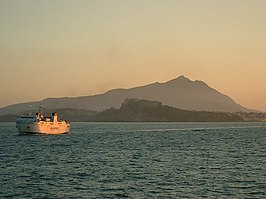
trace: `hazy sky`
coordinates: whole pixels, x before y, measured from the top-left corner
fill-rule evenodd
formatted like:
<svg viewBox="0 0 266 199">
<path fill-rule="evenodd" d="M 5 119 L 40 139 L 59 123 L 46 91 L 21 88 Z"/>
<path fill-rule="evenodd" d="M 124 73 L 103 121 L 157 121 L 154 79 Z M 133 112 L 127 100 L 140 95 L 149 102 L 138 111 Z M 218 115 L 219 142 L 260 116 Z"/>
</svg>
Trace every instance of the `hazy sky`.
<svg viewBox="0 0 266 199">
<path fill-rule="evenodd" d="M 246 107 L 266 111 L 266 0 L 90 0 L 0 0 L 0 107 L 19 102 L 38 100 L 49 97 L 74 96 L 97 94 L 113 88 L 128 88 L 155 82 L 163 82 L 184 75 L 193 80 L 197 79 L 205 81 L 208 85 L 231 97 L 238 103 Z"/>
</svg>

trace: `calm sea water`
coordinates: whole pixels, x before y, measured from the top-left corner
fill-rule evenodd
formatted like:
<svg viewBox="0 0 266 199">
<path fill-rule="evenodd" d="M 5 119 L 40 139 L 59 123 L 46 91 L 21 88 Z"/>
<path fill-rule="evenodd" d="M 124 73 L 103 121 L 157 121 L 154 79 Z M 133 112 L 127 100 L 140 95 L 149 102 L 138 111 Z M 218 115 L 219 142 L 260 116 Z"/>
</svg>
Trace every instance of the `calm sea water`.
<svg viewBox="0 0 266 199">
<path fill-rule="evenodd" d="M 72 123 L 71 133 L 66 135 L 40 136 L 19 136 L 14 123 L 0 123 L 0 198 L 266 198 L 266 123 Z"/>
</svg>

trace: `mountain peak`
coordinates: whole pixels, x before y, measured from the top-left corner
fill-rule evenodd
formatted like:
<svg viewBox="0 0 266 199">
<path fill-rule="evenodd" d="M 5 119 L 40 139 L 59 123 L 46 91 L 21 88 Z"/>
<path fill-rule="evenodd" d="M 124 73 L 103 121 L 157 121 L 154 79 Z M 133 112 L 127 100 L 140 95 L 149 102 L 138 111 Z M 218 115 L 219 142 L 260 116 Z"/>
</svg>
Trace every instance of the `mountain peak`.
<svg viewBox="0 0 266 199">
<path fill-rule="evenodd" d="M 187 85 L 193 86 L 191 85 L 202 87 L 209 87 L 204 81 L 198 80 L 193 81 L 183 75 L 180 76 L 174 79 L 168 81 L 164 84 L 173 85 L 178 85 L 182 86 Z"/>
<path fill-rule="evenodd" d="M 180 79 L 178 80 L 182 79 L 189 80 L 189 78 L 188 78 L 183 75 L 180 76 L 175 79 Z"/>
<path fill-rule="evenodd" d="M 173 80 L 186 81 L 191 81 L 191 80 L 183 75 L 180 76 Z M 170 79 L 170 81 L 171 81 L 171 80 Z"/>
<path fill-rule="evenodd" d="M 192 81 L 183 75 L 180 76 L 174 79 L 170 80 L 164 83 L 168 84 L 172 84 L 187 83 L 191 83 Z"/>
</svg>

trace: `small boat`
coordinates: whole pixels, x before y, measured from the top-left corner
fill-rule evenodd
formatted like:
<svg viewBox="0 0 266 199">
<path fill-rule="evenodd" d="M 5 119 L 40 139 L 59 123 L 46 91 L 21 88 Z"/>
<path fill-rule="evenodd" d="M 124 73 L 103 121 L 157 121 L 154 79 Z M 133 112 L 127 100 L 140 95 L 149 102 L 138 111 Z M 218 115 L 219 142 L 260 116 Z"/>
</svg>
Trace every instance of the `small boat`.
<svg viewBox="0 0 266 199">
<path fill-rule="evenodd" d="M 20 134 L 67 134 L 70 130 L 70 122 L 69 122 L 65 120 L 60 120 L 57 113 L 52 113 L 52 117 L 45 117 L 39 112 L 38 112 L 34 115 L 21 115 L 17 117 L 16 123 L 16 127 L 17 127 Z"/>
</svg>

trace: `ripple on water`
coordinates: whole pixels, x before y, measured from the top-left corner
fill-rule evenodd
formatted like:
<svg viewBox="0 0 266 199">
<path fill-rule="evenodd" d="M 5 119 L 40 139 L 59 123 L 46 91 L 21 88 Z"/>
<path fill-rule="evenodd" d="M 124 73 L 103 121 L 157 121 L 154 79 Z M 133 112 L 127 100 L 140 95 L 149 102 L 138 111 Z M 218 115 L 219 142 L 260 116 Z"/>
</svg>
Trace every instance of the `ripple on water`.
<svg viewBox="0 0 266 199">
<path fill-rule="evenodd" d="M 72 134 L 60 136 L 17 136 L 17 132 L 13 124 L 0 125 L 0 198 L 265 198 L 266 160 L 266 137 L 265 132 L 266 124 L 238 123 L 72 123 Z"/>
</svg>

